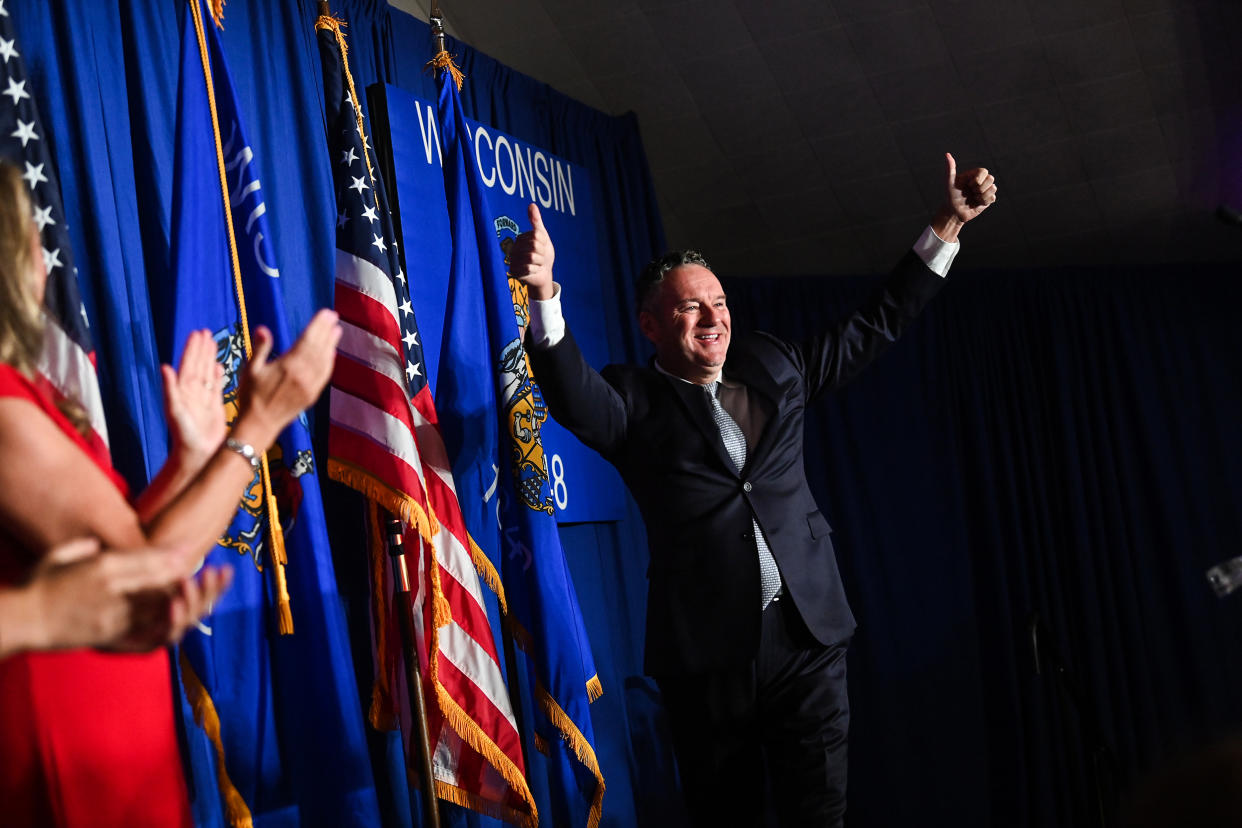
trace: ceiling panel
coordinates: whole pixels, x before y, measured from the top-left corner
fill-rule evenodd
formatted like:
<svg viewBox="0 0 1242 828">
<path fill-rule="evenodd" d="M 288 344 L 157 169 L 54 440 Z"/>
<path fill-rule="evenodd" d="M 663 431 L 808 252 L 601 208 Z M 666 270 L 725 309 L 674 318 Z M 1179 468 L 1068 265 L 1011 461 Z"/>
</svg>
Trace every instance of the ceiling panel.
<svg viewBox="0 0 1242 828">
<path fill-rule="evenodd" d="M 700 247 L 724 275 L 842 273 L 881 269 L 916 236 L 943 193 L 942 152 L 952 150 L 962 165 L 986 165 L 999 179 L 1001 203 L 965 232 L 957 267 L 1063 265 L 1241 257 L 1242 234 L 1212 218 L 1218 203 L 1242 206 L 1242 6 L 1227 0 L 772 0 L 762 3 L 719 0 L 483 0 L 455 3 L 443 3 L 449 32 L 506 64 L 606 112 L 637 112 L 671 245 Z M 428 0 L 394 0 L 394 4 L 425 20 Z"/>
</svg>

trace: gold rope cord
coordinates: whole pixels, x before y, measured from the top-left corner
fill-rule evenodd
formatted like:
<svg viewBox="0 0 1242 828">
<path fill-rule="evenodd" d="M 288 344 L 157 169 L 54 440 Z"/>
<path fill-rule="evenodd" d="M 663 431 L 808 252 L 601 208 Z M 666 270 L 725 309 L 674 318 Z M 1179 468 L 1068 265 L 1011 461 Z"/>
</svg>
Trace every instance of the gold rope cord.
<svg viewBox="0 0 1242 828">
<path fill-rule="evenodd" d="M 198 0 L 191 0 L 190 5 L 199 47 L 213 129 L 223 206 L 226 222 L 235 293 L 237 300 L 246 359 L 251 360 L 252 347 L 229 197 L 216 102 L 201 13 Z M 293 623 L 285 569 L 287 558 L 277 505 L 272 489 L 266 451 L 261 457 L 260 475 L 264 493 L 264 501 L 268 510 L 268 526 L 274 574 L 278 594 L 277 615 L 279 632 L 283 635 L 293 634 Z M 217 1 L 220 15 L 224 3 Z M 218 9 L 213 6 L 213 16 Z"/>
</svg>

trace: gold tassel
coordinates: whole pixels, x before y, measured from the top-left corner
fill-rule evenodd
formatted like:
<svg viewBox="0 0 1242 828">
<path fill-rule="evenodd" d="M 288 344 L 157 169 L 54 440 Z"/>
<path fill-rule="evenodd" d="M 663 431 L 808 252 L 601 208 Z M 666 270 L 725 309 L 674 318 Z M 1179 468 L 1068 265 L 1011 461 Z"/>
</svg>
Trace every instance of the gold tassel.
<svg viewBox="0 0 1242 828">
<path fill-rule="evenodd" d="M 318 17 L 314 26 L 315 30 L 326 29 L 338 34 L 341 34 L 340 29 L 347 27 L 347 23 L 341 18 L 333 13 L 329 12 Z"/>
<path fill-rule="evenodd" d="M 204 731 L 213 746 L 216 757 L 217 783 L 229 824 L 233 828 L 253 828 L 253 819 L 243 798 L 232 783 L 227 772 L 219 718 L 212 700 L 182 649 L 179 659 L 185 695 L 192 709 L 195 721 Z"/>
<path fill-rule="evenodd" d="M 279 512 L 277 502 L 273 494 L 268 493 L 266 497 L 269 519 L 269 532 L 272 549 L 272 558 L 278 564 L 283 566 L 288 563 L 282 525 L 279 520 Z"/>
<path fill-rule="evenodd" d="M 276 564 L 274 568 L 278 596 L 277 607 L 277 614 L 278 630 L 280 635 L 291 635 L 294 631 L 290 598 L 288 590 L 284 564 Z"/>
<path fill-rule="evenodd" d="M 586 684 L 586 688 L 589 702 L 593 703 L 599 699 L 605 693 L 598 675 L 594 675 Z"/>
<path fill-rule="evenodd" d="M 464 81 L 464 74 L 456 64 L 452 55 L 447 52 L 442 50 L 435 55 L 425 66 L 426 70 L 433 73 L 440 70 L 447 68 L 453 80 L 458 91 L 461 91 Z"/>
<path fill-rule="evenodd" d="M 266 497 L 268 512 L 268 525 L 274 574 L 277 591 L 277 618 L 279 634 L 290 635 L 294 633 L 294 628 L 291 610 L 291 604 L 285 568 L 288 563 L 282 527 L 280 523 L 279 513 L 275 498 L 269 491 Z M 266 460 L 263 467 L 266 471 Z"/>
<path fill-rule="evenodd" d="M 218 29 L 223 30 L 223 21 L 225 0 L 211 0 L 211 13 L 213 20 Z"/>
</svg>

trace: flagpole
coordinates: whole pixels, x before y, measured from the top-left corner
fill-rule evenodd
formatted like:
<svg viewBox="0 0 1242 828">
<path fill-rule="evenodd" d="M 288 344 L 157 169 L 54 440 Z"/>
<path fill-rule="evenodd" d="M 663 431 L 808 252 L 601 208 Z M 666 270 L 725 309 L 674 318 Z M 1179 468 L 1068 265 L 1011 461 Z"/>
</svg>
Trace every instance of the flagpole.
<svg viewBox="0 0 1242 828">
<path fill-rule="evenodd" d="M 429 20 L 436 46 L 435 53 L 446 52 L 445 32 L 443 26 L 443 15 L 439 7 L 438 0 L 432 0 L 431 9 L 429 15 Z"/>
<path fill-rule="evenodd" d="M 409 572 L 404 547 L 402 524 L 397 518 L 390 518 L 387 522 L 387 546 L 393 570 L 393 578 L 401 622 L 406 678 L 420 755 L 420 771 L 423 781 L 423 803 L 428 825 L 432 828 L 440 828 L 440 819 L 431 754 L 430 731 L 424 698 L 421 665 L 419 660 L 412 614 L 412 601 Z"/>
<path fill-rule="evenodd" d="M 521 682 L 517 667 L 516 652 L 510 620 L 501 603 L 501 630 L 502 648 L 505 664 L 505 676 L 509 692 L 515 727 L 519 736 L 518 743 L 521 750 L 524 768 L 530 769 L 530 765 L 525 740 L 527 730 L 521 692 Z M 433 58 L 428 67 L 445 65 L 445 71 L 451 72 L 460 89 L 461 73 L 447 55 L 445 30 L 443 24 L 443 16 L 438 0 L 432 0 L 429 21 L 435 44 Z M 446 64 L 441 64 L 435 59 L 444 54 Z M 538 734 L 530 733 L 538 749 Z"/>
</svg>

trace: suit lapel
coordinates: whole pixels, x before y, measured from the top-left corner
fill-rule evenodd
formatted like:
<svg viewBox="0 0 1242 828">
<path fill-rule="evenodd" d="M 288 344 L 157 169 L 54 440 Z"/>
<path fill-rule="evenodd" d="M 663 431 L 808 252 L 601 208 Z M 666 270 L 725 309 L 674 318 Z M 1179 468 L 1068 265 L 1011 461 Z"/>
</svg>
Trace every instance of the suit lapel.
<svg viewBox="0 0 1242 828">
<path fill-rule="evenodd" d="M 702 433 L 704 437 L 713 448 L 727 469 L 736 475 L 738 471 L 724 444 L 703 387 L 657 371 L 660 377 L 672 390 L 686 412 L 688 417 Z"/>
<path fill-rule="evenodd" d="M 757 399 L 767 417 L 756 445 L 748 447 L 748 467 L 765 451 L 775 430 L 773 426 L 778 413 L 781 390 L 767 369 L 747 351 L 739 349 L 737 353 L 731 353 L 725 367 L 725 375 L 730 382 L 738 382 L 746 386 L 753 399 Z"/>
</svg>

